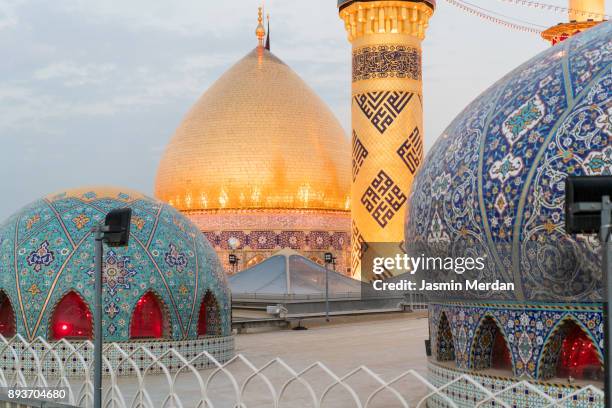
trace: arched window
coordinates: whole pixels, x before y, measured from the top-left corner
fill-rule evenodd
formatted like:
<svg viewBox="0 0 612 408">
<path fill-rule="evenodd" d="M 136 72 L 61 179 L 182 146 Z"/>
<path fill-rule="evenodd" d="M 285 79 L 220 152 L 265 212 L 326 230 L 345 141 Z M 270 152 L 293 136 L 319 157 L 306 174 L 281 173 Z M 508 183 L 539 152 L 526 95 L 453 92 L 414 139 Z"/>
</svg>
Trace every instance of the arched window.
<svg viewBox="0 0 612 408">
<path fill-rule="evenodd" d="M 455 360 L 455 352 L 453 338 L 451 329 L 446 313 L 442 312 L 438 326 L 437 339 L 437 353 L 436 357 L 438 361 L 451 361 Z"/>
<path fill-rule="evenodd" d="M 505 339 L 500 330 L 497 330 L 494 340 L 491 355 L 491 367 L 497 369 L 508 370 L 512 370 L 512 361 L 511 354 Z"/>
<path fill-rule="evenodd" d="M 221 335 L 221 330 L 220 317 L 218 304 L 214 295 L 209 291 L 207 291 L 201 303 L 199 312 L 197 332 L 198 336 Z"/>
<path fill-rule="evenodd" d="M 92 339 L 92 315 L 88 306 L 82 298 L 75 291 L 70 291 L 58 302 L 52 314 L 50 326 L 51 338 L 57 340 L 64 338 L 73 339 Z"/>
<path fill-rule="evenodd" d="M 512 360 L 510 350 L 501 330 L 496 321 L 491 317 L 487 316 L 482 321 L 476 332 L 473 342 L 471 353 L 471 368 L 478 369 L 492 368 L 512 371 Z"/>
<path fill-rule="evenodd" d="M 308 257 L 309 259 L 319 265 L 324 266 L 325 266 L 325 264 L 323 260 L 319 257 L 315 255 L 313 255 Z"/>
<path fill-rule="evenodd" d="M 143 338 L 156 338 L 169 337 L 170 331 L 169 319 L 163 303 L 153 292 L 148 291 L 138 300 L 133 312 L 130 327 L 130 336 L 132 339 Z"/>
<path fill-rule="evenodd" d="M 6 292 L 0 290 L 0 334 L 5 337 L 10 337 L 14 336 L 16 332 L 15 323 L 15 313 L 9 298 L 5 293 Z"/>
<path fill-rule="evenodd" d="M 249 268 L 258 264 L 262 262 L 265 258 L 263 255 L 259 254 L 256 255 L 248 260 L 246 264 L 246 268 Z"/>
<path fill-rule="evenodd" d="M 590 336 L 585 332 L 583 328 L 572 319 L 567 319 L 561 323 L 554 333 L 549 338 L 542 354 L 542 359 L 540 365 L 540 378 L 547 379 L 554 377 L 565 378 L 571 377 L 575 379 L 595 381 L 602 380 L 604 372 L 602 363 L 600 360 L 598 351 Z"/>
</svg>

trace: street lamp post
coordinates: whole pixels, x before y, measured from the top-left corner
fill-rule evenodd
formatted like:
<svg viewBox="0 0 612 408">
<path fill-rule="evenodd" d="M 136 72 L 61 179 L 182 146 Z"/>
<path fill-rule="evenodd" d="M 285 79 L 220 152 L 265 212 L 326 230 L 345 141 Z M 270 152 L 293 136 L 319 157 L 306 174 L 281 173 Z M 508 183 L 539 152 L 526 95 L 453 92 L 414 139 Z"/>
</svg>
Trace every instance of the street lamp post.
<svg viewBox="0 0 612 408">
<path fill-rule="evenodd" d="M 334 257 L 332 253 L 328 252 L 324 254 L 325 268 L 326 273 L 325 274 L 325 309 L 326 321 L 328 322 L 330 321 L 329 314 L 329 269 L 328 265 L 333 263 L 335 271 L 335 262 L 336 258 Z"/>
<path fill-rule="evenodd" d="M 228 244 L 231 250 L 231 252 L 228 259 L 231 269 L 231 274 L 233 274 L 237 272 L 238 268 L 238 263 L 240 259 L 234 254 L 234 251 L 240 246 L 240 242 L 238 238 L 234 237 L 230 237 L 228 240 Z"/>
<path fill-rule="evenodd" d="M 228 259 L 229 263 L 231 266 L 231 273 L 234 274 L 237 272 L 237 266 L 239 259 L 235 254 L 230 254 Z"/>
<path fill-rule="evenodd" d="M 102 408 L 102 350 L 103 346 L 102 329 L 102 311 L 103 257 L 103 244 L 105 243 L 110 247 L 123 247 L 128 245 L 131 219 L 131 208 L 124 208 L 112 210 L 106 215 L 104 225 L 100 224 L 96 225 L 93 229 L 95 244 L 94 309 L 94 408 Z"/>
<path fill-rule="evenodd" d="M 102 270 L 103 248 L 103 228 L 100 224 L 94 227 L 95 247 L 95 252 L 94 303 L 94 408 L 101 408 L 102 402 L 102 343 L 103 345 L 102 336 Z"/>
</svg>

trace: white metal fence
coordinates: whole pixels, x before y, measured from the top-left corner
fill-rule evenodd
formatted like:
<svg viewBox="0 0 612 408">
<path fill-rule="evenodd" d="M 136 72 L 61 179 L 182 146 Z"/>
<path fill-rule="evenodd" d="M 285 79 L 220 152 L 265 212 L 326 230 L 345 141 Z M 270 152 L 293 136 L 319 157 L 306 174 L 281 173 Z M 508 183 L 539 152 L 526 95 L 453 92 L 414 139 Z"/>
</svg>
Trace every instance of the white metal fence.
<svg viewBox="0 0 612 408">
<path fill-rule="evenodd" d="M 549 395 L 528 381 L 521 381 L 504 388 L 493 390 L 466 374 L 438 387 L 414 369 L 401 373 L 378 373 L 362 365 L 344 374 L 338 374 L 322 362 L 316 362 L 298 370 L 279 358 L 257 365 L 240 353 L 225 363 L 220 363 L 205 351 L 187 358 L 172 348 L 159 355 L 143 346 L 136 346 L 126 350 L 113 343 L 105 345 L 104 360 L 105 380 L 102 406 L 109 408 L 197 408 L 220 407 L 241 408 L 264 407 L 331 407 L 335 408 L 350 407 L 364 408 L 383 407 L 524 407 L 591 407 L 603 406 L 603 392 L 595 386 L 589 386 L 567 393 L 562 397 Z M 19 336 L 7 339 L 0 337 L 0 386 L 5 391 L 12 388 L 61 387 L 67 391 L 66 403 L 73 406 L 92 407 L 93 397 L 91 342 L 71 343 L 65 340 L 50 344 L 40 337 L 31 343 Z M 462 389 L 469 389 L 475 400 L 465 400 L 456 393 L 458 385 Z M 517 394 L 530 403 L 517 406 Z M 212 369 L 200 370 L 204 359 Z"/>
</svg>

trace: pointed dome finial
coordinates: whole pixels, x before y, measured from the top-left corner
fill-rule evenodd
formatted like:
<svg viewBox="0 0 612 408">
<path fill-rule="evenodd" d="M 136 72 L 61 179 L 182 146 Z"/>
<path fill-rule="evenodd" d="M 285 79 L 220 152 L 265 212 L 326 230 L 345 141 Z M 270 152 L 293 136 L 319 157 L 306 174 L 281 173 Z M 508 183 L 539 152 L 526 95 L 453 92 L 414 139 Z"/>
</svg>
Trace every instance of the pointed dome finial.
<svg viewBox="0 0 612 408">
<path fill-rule="evenodd" d="M 262 7 L 258 7 L 258 24 L 255 32 L 258 39 L 258 45 L 259 47 L 263 47 L 264 38 L 266 33 L 265 29 L 263 25 L 263 12 Z"/>
<path fill-rule="evenodd" d="M 265 49 L 268 49 L 266 50 L 270 51 L 270 16 L 269 12 L 266 16 L 267 20 L 266 40 L 265 45 Z"/>
</svg>

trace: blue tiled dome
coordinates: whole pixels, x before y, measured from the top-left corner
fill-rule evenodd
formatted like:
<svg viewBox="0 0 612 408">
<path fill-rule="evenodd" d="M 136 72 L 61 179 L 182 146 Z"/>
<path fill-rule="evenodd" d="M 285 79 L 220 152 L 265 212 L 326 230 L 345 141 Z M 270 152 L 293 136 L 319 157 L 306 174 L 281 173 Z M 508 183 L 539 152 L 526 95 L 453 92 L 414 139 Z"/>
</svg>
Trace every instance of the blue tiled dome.
<svg viewBox="0 0 612 408">
<path fill-rule="evenodd" d="M 17 332 L 30 339 L 39 336 L 47 337 L 49 333 L 49 321 L 54 308 L 65 294 L 74 291 L 93 309 L 94 240 L 91 231 L 93 225 L 103 220 L 106 213 L 113 208 L 129 207 L 133 210 L 130 241 L 128 248 L 105 248 L 105 266 L 103 331 L 106 341 L 128 341 L 132 313 L 138 301 L 145 293 L 152 292 L 160 299 L 168 316 L 169 336 L 175 340 L 197 338 L 198 313 L 205 294 L 213 295 L 217 302 L 218 335 L 230 335 L 230 313 L 229 292 L 225 276 L 214 251 L 199 230 L 185 217 L 169 206 L 135 192 L 112 188 L 93 188 L 69 191 L 51 195 L 28 205 L 0 225 L 0 286 L 13 305 Z"/>
<path fill-rule="evenodd" d="M 495 293 L 453 292 L 452 297 L 495 297 L 519 300 L 586 301 L 601 299 L 601 274 L 596 237 L 570 237 L 564 233 L 564 182 L 567 175 L 610 175 L 612 171 L 612 103 L 612 24 L 608 21 L 545 51 L 519 67 L 496 83 L 470 104 L 450 125 L 436 142 L 415 180 L 406 221 L 405 234 L 407 250 L 437 256 L 486 256 L 486 268 L 477 274 L 469 273 L 459 276 L 453 272 L 437 274 L 437 281 L 479 278 L 481 282 L 515 282 L 515 292 Z"/>
</svg>

